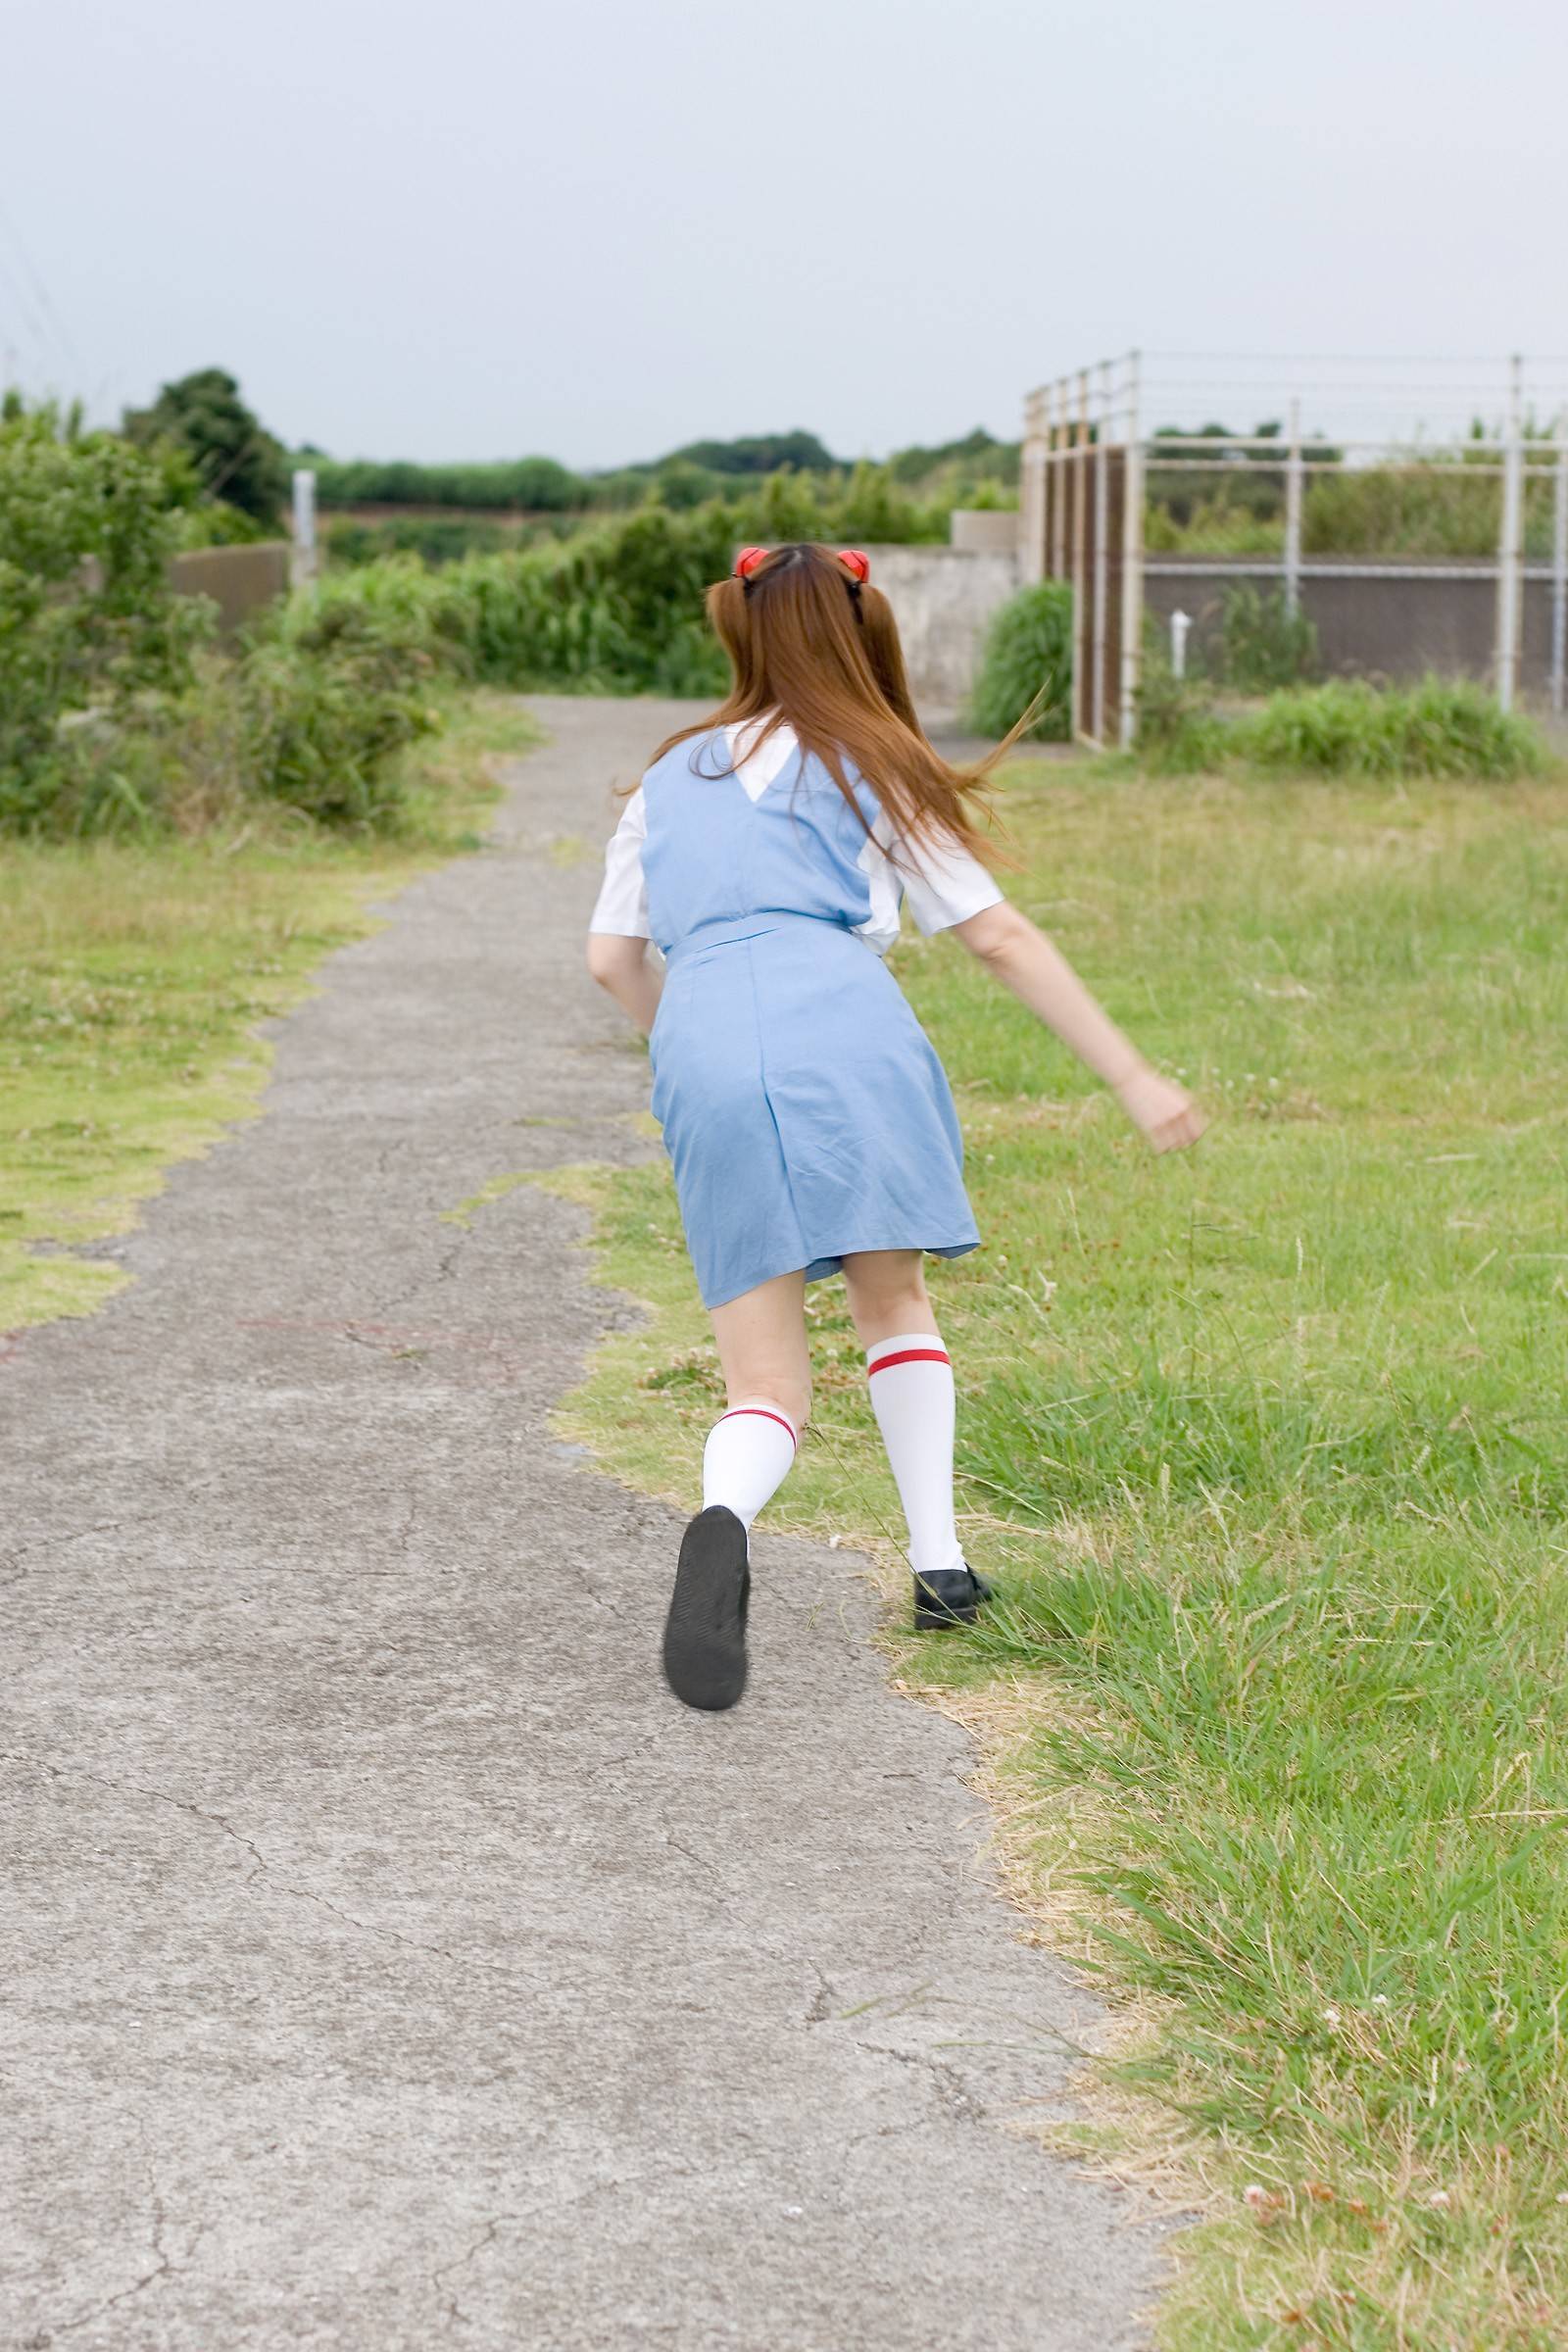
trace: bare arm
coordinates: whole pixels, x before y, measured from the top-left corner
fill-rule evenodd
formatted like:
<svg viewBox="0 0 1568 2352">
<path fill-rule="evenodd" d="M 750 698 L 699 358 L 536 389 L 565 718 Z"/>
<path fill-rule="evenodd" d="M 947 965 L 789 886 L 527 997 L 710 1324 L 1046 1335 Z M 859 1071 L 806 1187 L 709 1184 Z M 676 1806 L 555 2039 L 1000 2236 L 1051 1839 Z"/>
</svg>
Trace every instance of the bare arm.
<svg viewBox="0 0 1568 2352">
<path fill-rule="evenodd" d="M 647 940 L 597 932 L 589 936 L 587 951 L 588 971 L 645 1035 L 651 1030 L 662 989 L 662 971 L 650 959 Z"/>
<path fill-rule="evenodd" d="M 1178 1150 L 1196 1141 L 1207 1122 L 1181 1087 L 1152 1069 L 1104 1012 L 1050 939 L 1013 906 L 1002 902 L 952 927 L 966 949 L 1116 1093 L 1125 1110 L 1156 1151 Z"/>
</svg>

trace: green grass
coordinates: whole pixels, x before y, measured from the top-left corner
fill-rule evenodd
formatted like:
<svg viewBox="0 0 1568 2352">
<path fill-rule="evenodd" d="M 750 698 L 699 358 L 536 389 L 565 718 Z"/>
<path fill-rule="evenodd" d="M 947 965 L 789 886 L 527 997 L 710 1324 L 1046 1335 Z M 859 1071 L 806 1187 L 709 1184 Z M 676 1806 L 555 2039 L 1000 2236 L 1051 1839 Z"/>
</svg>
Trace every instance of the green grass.
<svg viewBox="0 0 1568 2352">
<path fill-rule="evenodd" d="M 452 702 L 443 734 L 407 751 L 412 798 L 404 826 L 393 837 L 328 835 L 282 812 L 264 809 L 239 825 L 186 839 L 6 845 L 0 852 L 0 1331 L 93 1309 L 126 1278 L 114 1263 L 74 1254 L 80 1245 L 125 1230 L 172 1164 L 206 1150 L 231 1121 L 252 1113 L 271 1056 L 255 1026 L 298 1000 L 324 954 L 373 926 L 372 906 L 435 860 L 476 844 L 485 807 L 494 796 L 486 757 L 525 749 L 538 736 L 517 706 L 498 696 L 467 695 Z"/>
<path fill-rule="evenodd" d="M 1562 2043 L 1568 1923 L 1568 1452 L 1562 1417 L 1567 1358 L 1568 788 L 1560 778 L 1512 784 L 1148 779 L 1102 769 L 1017 766 L 1006 802 L 1028 868 L 1010 884 L 1159 1062 L 1186 1075 L 1220 1116 L 1197 1155 L 1155 1162 L 1062 1054 L 949 942 L 905 943 L 898 969 L 957 1083 L 986 1250 L 933 1277 L 960 1383 L 960 1499 L 971 1555 L 1002 1578 L 1006 1601 L 963 1642 L 891 1640 L 902 1673 L 978 1725 L 1015 1880 L 1052 1937 L 1094 1969 L 1127 2027 L 1079 2136 L 1122 2165 L 1163 2164 L 1201 2209 L 1161 2324 L 1169 2347 L 1384 2347 L 1545 2352 L 1568 2335 L 1568 2082 Z M 610 1341 L 569 1409 L 570 1425 L 636 1485 L 689 1497 L 718 1381 L 662 1166 L 577 1173 L 608 1278 L 654 1302 L 652 1324 Z M 812 1432 L 770 1522 L 865 1539 L 891 1561 L 898 1522 L 838 1285 L 811 1292 L 819 1384 Z"/>
</svg>

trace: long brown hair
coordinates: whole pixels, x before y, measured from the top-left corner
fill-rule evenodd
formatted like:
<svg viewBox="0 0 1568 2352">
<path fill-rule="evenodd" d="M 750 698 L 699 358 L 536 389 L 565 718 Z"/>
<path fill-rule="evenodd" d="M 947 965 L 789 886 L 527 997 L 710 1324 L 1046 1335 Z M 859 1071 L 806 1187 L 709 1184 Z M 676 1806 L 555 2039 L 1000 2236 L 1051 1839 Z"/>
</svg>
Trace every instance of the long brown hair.
<svg viewBox="0 0 1568 2352">
<path fill-rule="evenodd" d="M 858 582 L 831 549 L 815 543 L 780 545 L 744 581 L 732 575 L 707 592 L 707 614 L 732 665 L 732 690 L 710 718 L 673 733 L 655 758 L 684 741 L 738 722 L 768 718 L 760 742 L 780 723 L 792 726 L 803 749 L 820 760 L 849 805 L 861 814 L 843 765 L 846 754 L 901 833 L 912 841 L 946 832 L 973 851 L 985 846 L 980 828 L 994 769 L 1010 751 L 1030 714 L 982 761 L 958 766 L 944 760 L 925 737 L 912 704 L 897 626 L 888 599 L 871 582 Z"/>
</svg>

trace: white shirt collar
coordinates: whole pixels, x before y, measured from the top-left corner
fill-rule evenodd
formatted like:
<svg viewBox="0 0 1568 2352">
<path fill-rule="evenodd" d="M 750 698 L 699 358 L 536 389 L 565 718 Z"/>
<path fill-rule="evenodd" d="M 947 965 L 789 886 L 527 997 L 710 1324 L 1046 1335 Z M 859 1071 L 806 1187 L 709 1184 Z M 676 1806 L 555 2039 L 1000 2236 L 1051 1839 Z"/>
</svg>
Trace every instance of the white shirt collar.
<svg viewBox="0 0 1568 2352">
<path fill-rule="evenodd" d="M 786 720 L 777 724 L 764 743 L 759 741 L 774 714 L 770 712 L 752 720 L 734 723 L 725 730 L 730 759 L 744 790 L 755 805 L 800 750 L 795 731 Z"/>
</svg>

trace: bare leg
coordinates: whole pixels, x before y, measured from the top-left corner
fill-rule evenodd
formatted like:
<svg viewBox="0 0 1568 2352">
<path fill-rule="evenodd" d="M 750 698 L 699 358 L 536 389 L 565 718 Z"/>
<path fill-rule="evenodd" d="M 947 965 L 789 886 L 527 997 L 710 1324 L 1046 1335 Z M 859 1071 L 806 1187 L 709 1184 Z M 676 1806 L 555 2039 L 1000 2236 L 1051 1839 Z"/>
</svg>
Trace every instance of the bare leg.
<svg viewBox="0 0 1568 2352">
<path fill-rule="evenodd" d="M 711 1312 L 711 1321 L 724 1377 L 729 1410 L 771 1403 L 780 1408 L 798 1431 L 808 1417 L 810 1400 L 810 1369 L 804 1315 L 804 1273 L 796 1272 L 774 1278 Z"/>
<path fill-rule="evenodd" d="M 919 1333 L 936 1335 L 938 1328 L 926 1290 L 922 1254 L 914 1250 L 853 1253 L 845 1258 L 844 1269 L 852 1317 L 860 1343 L 867 1348 L 893 1336 Z"/>
</svg>

